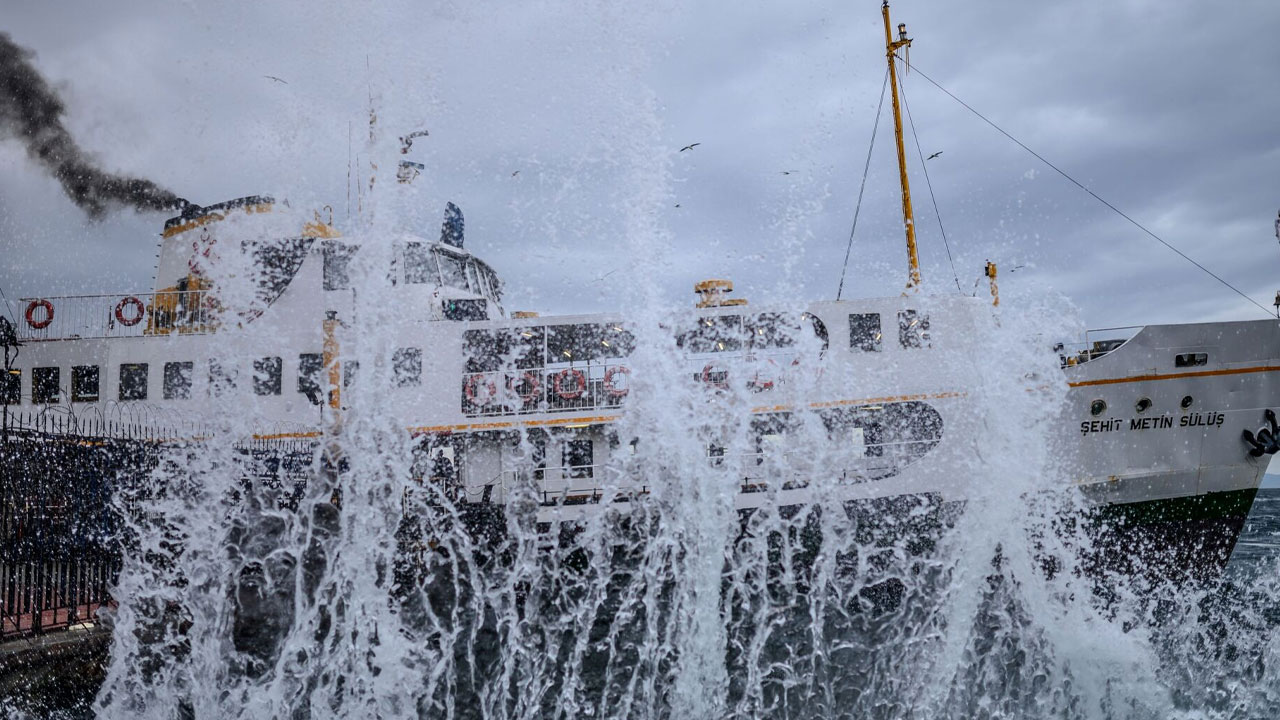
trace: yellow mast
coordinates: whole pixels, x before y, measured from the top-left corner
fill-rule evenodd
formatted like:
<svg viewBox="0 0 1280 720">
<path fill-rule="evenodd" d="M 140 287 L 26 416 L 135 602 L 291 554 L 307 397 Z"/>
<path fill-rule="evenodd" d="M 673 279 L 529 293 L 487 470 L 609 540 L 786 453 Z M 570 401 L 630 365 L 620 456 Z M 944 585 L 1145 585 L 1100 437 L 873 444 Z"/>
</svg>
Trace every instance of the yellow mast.
<svg viewBox="0 0 1280 720">
<path fill-rule="evenodd" d="M 908 252 L 910 273 L 907 290 L 917 291 L 921 281 L 907 171 L 900 109 L 895 69 L 895 54 L 897 49 L 910 46 L 911 40 L 906 35 L 905 24 L 898 24 L 899 39 L 895 41 L 892 36 L 888 1 L 884 0 L 882 9 L 886 38 L 889 79 L 891 84 L 895 135 L 902 194 L 902 205 Z"/>
</svg>

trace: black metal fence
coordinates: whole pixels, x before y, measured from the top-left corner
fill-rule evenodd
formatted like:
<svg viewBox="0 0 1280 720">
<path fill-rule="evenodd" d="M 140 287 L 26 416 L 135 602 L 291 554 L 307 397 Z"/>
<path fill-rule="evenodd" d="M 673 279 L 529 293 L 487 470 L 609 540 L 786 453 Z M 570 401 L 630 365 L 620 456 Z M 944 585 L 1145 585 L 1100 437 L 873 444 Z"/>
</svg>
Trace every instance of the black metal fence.
<svg viewBox="0 0 1280 720">
<path fill-rule="evenodd" d="M 97 610 L 112 603 L 111 593 L 129 545 L 122 514 L 151 494 L 152 472 L 167 450 L 204 441 L 189 428 L 153 426 L 111 420 L 74 421 L 64 416 L 10 417 L 7 431 L 0 431 L 0 640 L 65 628 L 93 619 Z M 278 491 L 281 506 L 291 506 L 302 492 L 316 443 L 296 440 L 276 442 L 256 440 L 238 446 L 244 487 L 254 485 Z"/>
</svg>

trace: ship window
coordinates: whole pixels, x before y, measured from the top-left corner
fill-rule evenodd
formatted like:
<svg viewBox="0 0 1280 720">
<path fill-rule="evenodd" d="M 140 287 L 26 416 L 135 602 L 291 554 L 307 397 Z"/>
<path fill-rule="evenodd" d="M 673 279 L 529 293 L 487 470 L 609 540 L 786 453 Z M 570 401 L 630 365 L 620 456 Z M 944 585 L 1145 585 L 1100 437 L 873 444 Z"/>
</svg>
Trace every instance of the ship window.
<svg viewBox="0 0 1280 720">
<path fill-rule="evenodd" d="M 927 348 L 931 347 L 929 315 L 919 313 L 915 310 L 909 309 L 898 311 L 899 336 L 901 347 L 906 348 Z"/>
<path fill-rule="evenodd" d="M 60 402 L 60 367 L 39 367 L 32 370 L 32 402 L 39 404 L 54 404 Z"/>
<path fill-rule="evenodd" d="M 350 285 L 349 270 L 350 261 L 355 251 L 354 247 L 330 240 L 323 243 L 323 289 L 327 291 L 347 289 Z"/>
<path fill-rule="evenodd" d="M 100 385 L 99 378 L 99 366 L 73 366 L 71 377 L 71 397 L 73 402 L 93 402 L 99 400 Z"/>
<path fill-rule="evenodd" d="M 586 362 L 598 357 L 605 348 L 599 344 L 597 326 L 584 324 L 578 325 L 555 325 L 547 327 L 547 364 L 568 364 Z"/>
<path fill-rule="evenodd" d="M 235 367 L 226 367 L 217 360 L 211 359 L 209 363 L 209 385 L 211 394 L 220 397 L 236 387 L 238 373 Z"/>
<path fill-rule="evenodd" d="M 757 316 L 744 318 L 745 334 L 752 348 L 761 350 L 794 346 L 797 340 L 799 327 L 796 323 L 794 316 L 790 316 L 779 313 L 764 313 Z"/>
<path fill-rule="evenodd" d="M 546 446 L 547 444 L 545 436 L 533 437 L 532 435 L 529 439 L 532 447 L 531 460 L 533 467 L 533 478 L 536 480 L 543 480 L 545 476 L 546 464 Z"/>
<path fill-rule="evenodd" d="M 260 396 L 281 395 L 282 360 L 278 357 L 264 357 L 253 361 L 253 387 L 256 394 Z"/>
<path fill-rule="evenodd" d="M 850 338 L 850 348 L 854 350 L 877 352 L 882 349 L 881 315 L 877 313 L 849 314 Z"/>
<path fill-rule="evenodd" d="M 465 268 L 465 260 L 443 252 L 437 252 L 443 286 L 464 290 L 469 290 Z"/>
<path fill-rule="evenodd" d="M 568 469 L 569 478 L 593 478 L 593 442 L 589 439 L 580 439 L 567 441 L 563 447 L 563 464 Z"/>
<path fill-rule="evenodd" d="M 190 399 L 194 364 L 190 362 L 168 362 L 164 364 L 163 387 L 163 399 Z"/>
<path fill-rule="evenodd" d="M 443 301 L 443 313 L 446 320 L 455 321 L 473 320 L 482 321 L 487 319 L 487 310 L 486 301 L 482 299 L 449 299 Z"/>
<path fill-rule="evenodd" d="M 7 404 L 16 404 L 21 402 L 21 370 L 17 369 L 12 369 L 0 376 L 0 402 Z"/>
<path fill-rule="evenodd" d="M 633 335 L 619 324 L 612 323 L 597 327 L 596 331 L 599 349 L 598 356 L 604 358 L 624 358 L 630 355 L 635 347 L 635 339 Z"/>
<path fill-rule="evenodd" d="M 393 376 L 394 384 L 398 387 L 416 386 L 421 384 L 422 362 L 422 351 L 417 348 L 402 348 L 395 351 L 393 355 Z"/>
<path fill-rule="evenodd" d="M 149 365 L 145 363 L 121 364 L 119 370 L 119 400 L 123 401 L 136 400 L 147 400 L 148 369 Z"/>
<path fill-rule="evenodd" d="M 1148 397 L 1143 397 L 1137 401 L 1135 408 L 1136 412 L 1142 413 L 1151 408 L 1152 402 Z"/>
<path fill-rule="evenodd" d="M 707 353 L 740 351 L 742 344 L 742 317 L 734 315 L 710 316 L 699 318 L 697 328 L 680 336 L 678 343 L 687 353 Z"/>
<path fill-rule="evenodd" d="M 435 258 L 428 246 L 415 242 L 410 242 L 405 245 L 405 282 L 409 284 L 423 284 L 438 285 L 440 280 Z"/>
<path fill-rule="evenodd" d="M 323 355 L 316 353 L 299 354 L 297 388 L 298 392 L 305 395 L 313 405 L 321 404 L 323 396 L 320 381 L 320 377 L 323 367 Z"/>
<path fill-rule="evenodd" d="M 1183 397 L 1180 403 L 1180 407 L 1183 409 L 1189 409 L 1193 405 L 1194 401 L 1192 396 L 1188 395 Z"/>
<path fill-rule="evenodd" d="M 1107 410 L 1107 403 L 1101 399 L 1097 399 L 1091 402 L 1090 410 L 1091 414 L 1095 416 L 1100 415 Z"/>
<path fill-rule="evenodd" d="M 343 374 L 343 387 L 348 388 L 354 385 L 358 377 L 359 371 L 359 361 L 351 360 L 342 364 Z"/>
<path fill-rule="evenodd" d="M 1179 354 L 1175 356 L 1175 367 L 1182 367 L 1203 366 L 1207 364 L 1207 353 L 1186 353 L 1184 354 Z"/>
</svg>

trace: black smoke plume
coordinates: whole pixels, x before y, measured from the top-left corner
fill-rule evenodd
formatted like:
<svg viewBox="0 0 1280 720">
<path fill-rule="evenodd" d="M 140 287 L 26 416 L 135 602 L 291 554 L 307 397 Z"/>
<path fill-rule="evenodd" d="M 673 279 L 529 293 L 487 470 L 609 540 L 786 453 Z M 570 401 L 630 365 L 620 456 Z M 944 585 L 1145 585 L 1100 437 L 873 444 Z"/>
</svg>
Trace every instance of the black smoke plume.
<svg viewBox="0 0 1280 720">
<path fill-rule="evenodd" d="M 23 143 L 31 157 L 46 167 L 61 184 L 69 198 L 94 218 L 99 218 L 113 206 L 125 206 L 143 210 L 169 210 L 184 207 L 188 202 L 148 180 L 116 175 L 103 170 L 81 149 L 63 125 L 61 119 L 65 109 L 59 97 L 31 63 L 34 53 L 15 44 L 7 33 L 0 32 L 0 136 L 13 136 Z"/>
</svg>

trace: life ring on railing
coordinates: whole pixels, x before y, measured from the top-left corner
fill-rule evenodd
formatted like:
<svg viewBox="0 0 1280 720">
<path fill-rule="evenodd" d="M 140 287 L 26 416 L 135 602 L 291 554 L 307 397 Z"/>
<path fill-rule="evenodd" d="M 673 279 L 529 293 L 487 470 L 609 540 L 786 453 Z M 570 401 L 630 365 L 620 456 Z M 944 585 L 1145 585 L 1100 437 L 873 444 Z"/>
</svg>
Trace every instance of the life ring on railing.
<svg viewBox="0 0 1280 720">
<path fill-rule="evenodd" d="M 117 321 L 122 325 L 127 327 L 131 327 L 137 324 L 145 317 L 146 309 L 142 301 L 136 297 L 131 296 L 123 298 L 116 306 L 114 313 Z M 136 315 L 127 318 L 124 313 L 125 306 L 136 307 Z"/>
<path fill-rule="evenodd" d="M 711 385 L 719 389 L 728 389 L 729 385 L 728 380 L 728 372 L 725 370 L 725 379 L 721 381 L 716 381 L 711 378 L 711 374 L 714 368 L 710 363 L 704 367 L 701 375 L 701 379 L 704 384 Z"/>
<path fill-rule="evenodd" d="M 487 379 L 483 374 L 478 373 L 469 376 L 464 386 L 464 395 L 470 404 L 480 407 L 484 407 L 493 403 L 498 393 L 496 384 L 491 377 Z M 484 397 L 478 397 L 478 387 L 482 381 L 484 385 Z"/>
<path fill-rule="evenodd" d="M 567 368 L 555 374 L 553 387 L 555 392 L 561 399 L 568 400 L 574 400 L 580 398 L 586 390 L 587 384 L 585 375 L 579 370 L 572 368 Z M 568 389 L 564 388 L 564 380 L 569 377 L 573 377 L 576 388 Z"/>
<path fill-rule="evenodd" d="M 628 377 L 631 373 L 630 368 L 623 366 L 611 366 L 606 371 L 603 381 L 605 389 L 608 395 L 613 398 L 621 398 L 627 396 L 629 392 L 629 379 L 628 386 L 620 388 L 614 384 L 614 379 L 619 373 Z"/>
<path fill-rule="evenodd" d="M 25 310 L 25 320 L 30 327 L 37 330 L 46 328 L 52 323 L 54 316 L 54 307 L 48 300 L 42 299 L 31 301 Z M 37 308 L 44 308 L 46 317 L 42 320 L 34 320 L 34 313 Z"/>
<path fill-rule="evenodd" d="M 769 377 L 778 375 L 778 364 L 771 358 L 765 358 L 765 365 L 773 370 L 765 373 L 763 379 L 759 364 L 757 369 L 750 381 L 748 383 L 748 388 L 755 392 L 760 392 L 771 390 L 775 385 L 775 380 Z"/>
<path fill-rule="evenodd" d="M 531 371 L 526 371 L 520 377 L 518 381 L 510 382 L 514 378 L 509 378 L 509 389 L 514 392 L 524 404 L 528 404 L 535 399 L 540 388 L 540 379 L 538 374 Z M 522 393 L 516 388 L 522 381 L 527 391 Z"/>
</svg>

